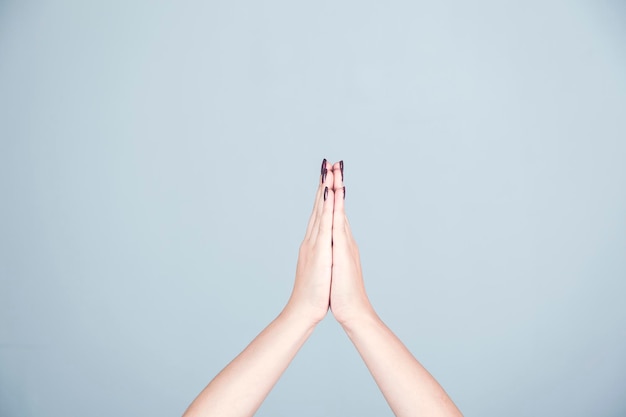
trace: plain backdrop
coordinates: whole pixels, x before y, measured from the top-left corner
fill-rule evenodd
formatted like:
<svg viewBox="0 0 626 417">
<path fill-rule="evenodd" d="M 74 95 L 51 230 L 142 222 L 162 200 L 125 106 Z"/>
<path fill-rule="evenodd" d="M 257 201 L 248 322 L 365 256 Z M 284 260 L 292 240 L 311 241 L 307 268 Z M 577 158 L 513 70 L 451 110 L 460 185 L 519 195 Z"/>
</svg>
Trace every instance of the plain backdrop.
<svg viewBox="0 0 626 417">
<path fill-rule="evenodd" d="M 200 390 L 280 312 L 291 292 L 298 250 L 312 205 L 321 159 L 344 160 L 348 215 L 360 247 L 367 290 L 380 316 L 439 381 L 466 416 L 625 416 L 626 408 L 626 7 L 621 1 L 316 1 L 0 1 L 0 416 L 179 416 Z M 258 412 L 259 416 L 392 416 L 391 412 L 349 339 L 329 314 L 310 338 Z"/>
</svg>

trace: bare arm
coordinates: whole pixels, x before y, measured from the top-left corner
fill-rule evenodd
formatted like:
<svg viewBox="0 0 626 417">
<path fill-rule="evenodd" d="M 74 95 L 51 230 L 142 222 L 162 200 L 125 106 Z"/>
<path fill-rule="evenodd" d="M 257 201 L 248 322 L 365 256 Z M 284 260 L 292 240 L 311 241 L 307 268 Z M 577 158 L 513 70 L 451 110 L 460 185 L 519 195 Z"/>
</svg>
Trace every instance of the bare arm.
<svg viewBox="0 0 626 417">
<path fill-rule="evenodd" d="M 357 349 L 396 417 L 435 416 L 463 416 L 443 389 L 433 377 L 413 356 L 403 344 L 377 316 L 368 299 L 363 282 L 358 248 L 351 232 L 344 209 L 343 163 L 332 166 L 335 173 L 335 203 L 333 223 L 333 260 L 330 305 L 334 315 L 340 323 Z"/>
<path fill-rule="evenodd" d="M 333 178 L 330 165 L 324 160 L 312 215 L 309 221 L 305 237 L 300 249 L 294 287 L 287 305 L 276 319 L 271 323 L 231 362 L 206 386 L 185 412 L 184 417 L 214 416 L 225 417 L 238 417 L 251 416 L 255 413 L 303 344 L 328 311 L 332 257 L 331 241 L 334 194 L 332 190 Z"/>
<path fill-rule="evenodd" d="M 360 354 L 388 403 L 397 417 L 412 416 L 462 416 L 460 412 L 447 394 L 434 378 L 413 356 L 398 338 L 373 312 L 363 314 L 360 318 L 341 323 L 344 329 Z"/>
<path fill-rule="evenodd" d="M 315 327 L 314 323 L 287 311 L 284 311 L 271 323 L 229 364 L 216 376 L 194 401 L 185 413 L 184 417 L 201 416 L 250 416 L 254 414 Z"/>
</svg>

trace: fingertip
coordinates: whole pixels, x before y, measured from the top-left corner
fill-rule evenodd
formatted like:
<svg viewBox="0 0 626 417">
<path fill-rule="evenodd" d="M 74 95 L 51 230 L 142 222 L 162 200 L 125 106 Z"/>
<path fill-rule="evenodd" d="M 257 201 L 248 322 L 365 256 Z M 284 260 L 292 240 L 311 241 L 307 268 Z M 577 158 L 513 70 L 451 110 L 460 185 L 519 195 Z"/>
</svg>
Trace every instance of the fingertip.
<svg viewBox="0 0 626 417">
<path fill-rule="evenodd" d="M 327 162 L 324 168 L 323 167 L 323 172 L 322 185 L 324 186 L 328 186 L 329 189 L 334 189 L 334 174 L 332 169 L 332 165 Z"/>
<path fill-rule="evenodd" d="M 333 187 L 336 191 L 342 188 L 343 186 L 343 176 L 342 172 L 343 166 L 343 161 L 339 161 L 341 162 L 337 162 L 332 165 L 332 171 L 334 175 L 334 187 Z"/>
<path fill-rule="evenodd" d="M 343 183 L 344 175 L 343 177 L 344 167 L 344 163 L 342 159 L 339 163 L 341 176 L 341 180 Z"/>
<path fill-rule="evenodd" d="M 330 182 L 332 189 L 332 185 L 334 183 L 329 181 L 332 177 L 333 176 L 329 177 L 330 174 L 332 174 L 332 168 L 333 170 L 332 164 L 328 162 L 329 161 L 325 158 L 324 158 L 321 165 L 320 170 L 320 185 L 323 190 L 324 183 L 325 184 L 329 182 Z"/>
</svg>

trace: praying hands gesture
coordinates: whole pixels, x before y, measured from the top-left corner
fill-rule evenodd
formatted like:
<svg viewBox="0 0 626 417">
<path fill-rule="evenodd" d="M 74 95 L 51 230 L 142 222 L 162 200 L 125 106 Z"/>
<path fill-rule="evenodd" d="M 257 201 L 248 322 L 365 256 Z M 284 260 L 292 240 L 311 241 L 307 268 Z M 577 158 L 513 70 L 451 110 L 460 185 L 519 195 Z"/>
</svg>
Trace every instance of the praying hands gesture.
<svg viewBox="0 0 626 417">
<path fill-rule="evenodd" d="M 188 408 L 183 417 L 215 416 L 224 417 L 241 417 L 253 415 L 316 326 L 326 315 L 329 308 L 357 349 L 395 415 L 399 417 L 418 416 L 461 416 L 460 412 L 440 385 L 412 355 L 402 343 L 379 318 L 368 300 L 363 281 L 358 248 L 352 234 L 344 209 L 346 190 L 343 181 L 343 161 L 331 165 L 324 158 L 313 209 L 299 253 L 294 286 L 291 296 L 282 312 L 229 364 L 209 383 Z"/>
</svg>

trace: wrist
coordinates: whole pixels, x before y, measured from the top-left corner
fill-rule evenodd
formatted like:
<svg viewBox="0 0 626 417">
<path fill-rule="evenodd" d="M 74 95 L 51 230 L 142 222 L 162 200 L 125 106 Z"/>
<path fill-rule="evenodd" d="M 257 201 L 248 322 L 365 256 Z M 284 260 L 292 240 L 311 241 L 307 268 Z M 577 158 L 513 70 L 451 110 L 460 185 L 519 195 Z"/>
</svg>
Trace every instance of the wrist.
<svg viewBox="0 0 626 417">
<path fill-rule="evenodd" d="M 369 303 L 368 305 L 362 307 L 351 311 L 340 316 L 337 320 L 344 330 L 347 332 L 352 329 L 360 327 L 365 324 L 377 321 L 380 321 L 380 319 L 375 311 Z"/>
<path fill-rule="evenodd" d="M 314 311 L 310 309 L 305 308 L 298 304 L 290 301 L 283 309 L 279 315 L 291 321 L 297 322 L 304 326 L 314 328 L 325 316 L 327 312 Z"/>
</svg>

